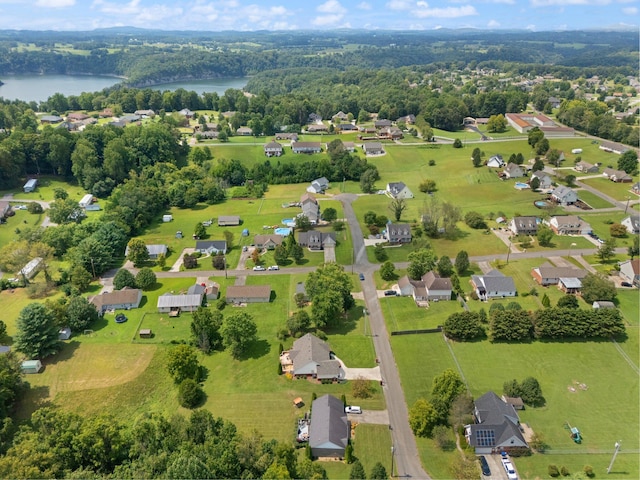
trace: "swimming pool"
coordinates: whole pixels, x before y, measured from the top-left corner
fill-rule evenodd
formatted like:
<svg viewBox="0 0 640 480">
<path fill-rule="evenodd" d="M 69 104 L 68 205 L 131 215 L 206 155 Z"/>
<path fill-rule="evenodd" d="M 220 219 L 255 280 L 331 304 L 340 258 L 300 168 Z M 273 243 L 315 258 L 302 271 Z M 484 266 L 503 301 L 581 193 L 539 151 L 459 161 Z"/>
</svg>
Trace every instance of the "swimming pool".
<svg viewBox="0 0 640 480">
<path fill-rule="evenodd" d="M 537 208 L 545 208 L 549 206 L 549 203 L 546 201 L 535 201 L 534 204 Z"/>
<path fill-rule="evenodd" d="M 274 229 L 274 233 L 278 235 L 285 236 L 287 236 L 291 234 L 292 230 L 292 228 L 288 228 L 281 227 Z"/>
<path fill-rule="evenodd" d="M 525 189 L 531 188 L 530 187 L 528 184 L 520 182 L 516 182 L 515 184 L 515 188 L 520 190 Z"/>
<path fill-rule="evenodd" d="M 294 227 L 295 225 L 295 219 L 291 218 L 285 218 L 287 219 L 282 219 L 281 223 L 288 227 Z"/>
</svg>

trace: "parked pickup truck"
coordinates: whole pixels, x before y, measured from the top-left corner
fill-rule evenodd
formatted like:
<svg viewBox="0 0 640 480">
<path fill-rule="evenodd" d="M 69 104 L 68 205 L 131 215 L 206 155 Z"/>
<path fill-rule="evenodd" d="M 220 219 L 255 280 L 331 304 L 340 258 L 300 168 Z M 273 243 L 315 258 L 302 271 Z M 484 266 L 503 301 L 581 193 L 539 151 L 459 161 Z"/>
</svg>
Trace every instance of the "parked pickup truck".
<svg viewBox="0 0 640 480">
<path fill-rule="evenodd" d="M 517 480 L 517 475 L 514 468 L 512 463 L 511 462 L 508 458 L 503 457 L 501 460 L 506 472 L 509 479 L 510 480 Z"/>
</svg>

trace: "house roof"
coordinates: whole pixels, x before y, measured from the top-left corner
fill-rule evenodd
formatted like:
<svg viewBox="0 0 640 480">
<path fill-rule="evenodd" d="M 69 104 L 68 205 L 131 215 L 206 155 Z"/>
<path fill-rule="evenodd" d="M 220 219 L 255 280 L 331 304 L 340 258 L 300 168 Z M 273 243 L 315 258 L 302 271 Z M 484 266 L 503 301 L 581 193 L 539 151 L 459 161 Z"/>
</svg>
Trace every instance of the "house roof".
<svg viewBox="0 0 640 480">
<path fill-rule="evenodd" d="M 625 265 L 630 265 L 634 275 L 640 275 L 640 259 L 636 259 L 632 260 L 628 260 L 620 263 L 620 266 Z"/>
<path fill-rule="evenodd" d="M 575 195 L 575 192 L 570 188 L 566 186 L 562 185 L 560 185 L 553 190 L 552 195 L 553 196 L 559 199 L 565 198 L 566 197 L 570 195 Z"/>
<path fill-rule="evenodd" d="M 616 179 L 631 178 L 625 171 L 613 169 L 614 168 L 605 168 L 603 171 L 603 175 L 604 175 L 610 178 L 615 177 Z"/>
<path fill-rule="evenodd" d="M 279 143 L 275 141 L 272 141 L 266 144 L 265 144 L 264 148 L 265 150 L 272 149 L 282 150 L 282 145 Z"/>
<path fill-rule="evenodd" d="M 544 178 L 551 178 L 547 173 L 541 170 L 537 171 L 536 171 L 531 174 L 531 177 L 536 177 L 540 179 L 541 180 Z"/>
<path fill-rule="evenodd" d="M 236 215 L 222 215 L 218 217 L 218 223 L 222 222 L 225 223 L 240 223 L 240 216 Z"/>
<path fill-rule="evenodd" d="M 406 184 L 403 182 L 389 182 L 387 185 L 387 189 L 392 195 L 396 195 L 406 188 Z"/>
<path fill-rule="evenodd" d="M 271 295 L 271 287 L 268 285 L 234 285 L 227 287 L 226 295 L 227 299 L 232 298 L 248 298 L 269 299 Z"/>
<path fill-rule="evenodd" d="M 475 400 L 475 412 L 478 423 L 484 425 L 499 425 L 506 419 L 510 420 L 513 424 L 519 422 L 519 417 L 513 406 L 505 402 L 492 391 L 490 391 Z"/>
<path fill-rule="evenodd" d="M 168 250 L 168 249 L 167 245 L 163 244 L 153 244 L 151 245 L 146 245 L 147 250 L 150 256 L 154 256 L 153 255 L 157 256 L 162 254 L 166 255 Z M 127 246 L 125 250 L 125 256 L 127 256 L 129 251 L 129 247 Z"/>
<path fill-rule="evenodd" d="M 88 298 L 89 302 L 94 305 L 98 309 L 100 309 L 114 305 L 131 304 L 136 304 L 141 296 L 141 290 L 127 287 L 120 290 L 115 290 L 111 292 L 107 292 Z"/>
<path fill-rule="evenodd" d="M 312 230 L 305 232 L 300 232 L 298 239 L 299 243 L 308 245 L 313 244 L 320 244 L 324 246 L 330 244 L 327 246 L 335 245 L 336 241 L 335 232 L 325 232 Z"/>
<path fill-rule="evenodd" d="M 559 227 L 573 227 L 577 228 L 580 227 L 589 226 L 589 224 L 576 215 L 559 215 L 551 218 L 549 222 Z"/>
<path fill-rule="evenodd" d="M 406 275 L 405 275 L 398 280 L 398 287 L 402 289 L 411 285 L 412 285 L 410 280 L 408 276 Z"/>
<path fill-rule="evenodd" d="M 281 235 L 273 234 L 259 234 L 254 236 L 254 244 L 259 245 L 264 245 L 265 243 L 272 242 L 277 245 L 281 245 L 283 241 L 283 237 Z"/>
<path fill-rule="evenodd" d="M 317 200 L 315 196 L 311 193 L 307 192 L 300 196 L 300 203 L 304 204 L 305 203 L 311 202 L 312 203 L 317 204 Z"/>
<path fill-rule="evenodd" d="M 573 277 L 559 277 L 559 282 L 567 288 L 576 289 L 578 289 L 582 288 L 582 284 L 580 280 L 580 279 Z"/>
<path fill-rule="evenodd" d="M 166 293 L 158 297 L 157 306 L 159 308 L 186 308 L 188 307 L 192 308 L 201 306 L 202 302 L 202 294 L 183 294 L 175 295 L 170 293 Z"/>
<path fill-rule="evenodd" d="M 399 236 L 411 236 L 411 229 L 409 224 L 401 223 L 395 224 L 387 224 L 386 228 L 390 235 Z"/>
<path fill-rule="evenodd" d="M 187 293 L 189 295 L 204 295 L 206 292 L 206 287 L 200 284 L 194 284 L 188 288 Z"/>
<path fill-rule="evenodd" d="M 349 434 L 349 423 L 344 408 L 344 404 L 337 398 L 330 395 L 325 395 L 313 401 L 312 406 L 312 413 L 309 431 L 309 444 L 311 448 L 344 450 L 348 444 Z"/>
<path fill-rule="evenodd" d="M 640 214 L 635 214 L 637 215 L 631 215 L 623 220 L 623 222 L 629 222 L 633 229 L 634 230 L 640 230 Z"/>
<path fill-rule="evenodd" d="M 452 286 L 449 278 L 441 277 L 433 271 L 431 271 L 422 276 L 422 280 L 424 283 L 427 290 L 451 290 Z"/>
<path fill-rule="evenodd" d="M 504 170 L 506 172 L 510 174 L 519 173 L 517 174 L 522 174 L 523 170 L 519 165 L 511 162 L 509 162 L 506 166 Z"/>
<path fill-rule="evenodd" d="M 577 268 L 569 267 L 558 267 L 554 266 L 547 262 L 534 269 L 540 274 L 541 278 L 572 278 L 581 279 L 585 277 L 588 273 L 586 270 Z"/>
<path fill-rule="evenodd" d="M 380 142 L 366 142 L 362 145 L 366 152 L 366 150 L 374 150 L 374 151 L 378 150 L 382 150 L 382 143 Z"/>
<path fill-rule="evenodd" d="M 298 339 L 295 340 L 289 354 L 290 357 L 293 362 L 294 370 L 302 368 L 312 362 L 319 363 L 330 360 L 330 348 L 328 344 L 314 335 L 309 333 Z"/>
<path fill-rule="evenodd" d="M 484 275 L 472 275 L 472 281 L 478 286 L 483 286 L 487 291 L 496 292 L 507 292 L 516 291 L 515 283 L 512 277 L 508 277 L 495 269 Z"/>
<path fill-rule="evenodd" d="M 223 251 L 227 249 L 227 244 L 225 240 L 200 240 L 196 242 L 196 247 L 195 245 L 196 250 L 207 250 L 211 248 L 219 251 Z"/>
<path fill-rule="evenodd" d="M 512 222 L 518 230 L 523 229 L 537 229 L 539 221 L 538 217 L 534 216 L 519 216 L 517 217 L 513 217 Z"/>
<path fill-rule="evenodd" d="M 593 308 L 602 308 L 607 309 L 607 308 L 611 309 L 616 308 L 614 303 L 610 301 L 594 301 L 593 304 Z"/>
</svg>

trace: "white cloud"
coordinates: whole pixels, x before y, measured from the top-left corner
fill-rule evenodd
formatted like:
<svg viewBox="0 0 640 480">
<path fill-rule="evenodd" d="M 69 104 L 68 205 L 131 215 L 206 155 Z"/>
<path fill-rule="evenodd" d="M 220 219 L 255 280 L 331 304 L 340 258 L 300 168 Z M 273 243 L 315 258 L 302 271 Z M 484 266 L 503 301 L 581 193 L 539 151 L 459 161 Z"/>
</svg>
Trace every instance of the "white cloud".
<svg viewBox="0 0 640 480">
<path fill-rule="evenodd" d="M 622 10 L 625 15 L 637 15 L 638 13 L 638 8 L 636 7 L 625 7 L 627 8 L 623 8 Z"/>
<path fill-rule="evenodd" d="M 412 8 L 413 4 L 414 3 L 408 0 L 390 0 L 385 6 L 391 10 L 408 10 Z"/>
<path fill-rule="evenodd" d="M 336 14 L 332 15 L 327 15 L 319 16 L 312 20 L 312 24 L 316 26 L 322 27 L 331 26 L 336 26 L 342 19 L 344 15 L 340 14 Z"/>
<path fill-rule="evenodd" d="M 589 5 L 609 5 L 611 2 L 611 0 L 531 0 L 531 5 L 534 7 L 559 6 Z"/>
<path fill-rule="evenodd" d="M 528 25 L 524 28 L 527 30 L 533 31 L 537 31 L 537 29 L 535 25 L 533 24 L 529 24 L 531 25 Z"/>
<path fill-rule="evenodd" d="M 478 15 L 475 7 L 468 5 L 457 7 L 433 8 L 429 8 L 427 2 L 418 2 L 417 5 L 419 8 L 414 13 L 415 16 L 421 18 L 455 18 Z"/>
<path fill-rule="evenodd" d="M 331 15 L 342 14 L 346 13 L 348 11 L 336 0 L 328 0 L 328 1 L 318 6 L 316 9 L 319 12 L 326 13 Z"/>
<path fill-rule="evenodd" d="M 160 4 L 155 4 L 144 6 L 140 5 L 140 0 L 132 0 L 124 5 L 104 0 L 94 0 L 92 7 L 109 16 L 115 17 L 114 23 L 137 26 L 148 27 L 150 23 L 158 22 L 162 20 L 171 19 L 177 20 L 183 13 L 182 8 L 169 6 Z"/>
<path fill-rule="evenodd" d="M 50 8 L 60 8 L 67 7 L 75 5 L 75 0 L 37 0 L 35 5 L 39 7 Z"/>
<path fill-rule="evenodd" d="M 500 27 L 500 23 L 497 21 L 492 19 L 492 20 L 489 21 L 487 25 L 488 28 L 496 28 Z"/>
<path fill-rule="evenodd" d="M 363 10 L 371 10 L 372 7 L 371 4 L 370 4 L 366 2 L 362 2 L 356 6 L 360 9 Z"/>
</svg>

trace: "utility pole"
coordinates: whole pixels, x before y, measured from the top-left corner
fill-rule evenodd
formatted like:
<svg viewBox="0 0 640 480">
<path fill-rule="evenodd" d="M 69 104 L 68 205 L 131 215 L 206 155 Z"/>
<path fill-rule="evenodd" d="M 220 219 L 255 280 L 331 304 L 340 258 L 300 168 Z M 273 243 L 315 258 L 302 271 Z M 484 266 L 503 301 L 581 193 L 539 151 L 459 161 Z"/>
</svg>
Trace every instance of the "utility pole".
<svg viewBox="0 0 640 480">
<path fill-rule="evenodd" d="M 615 448 L 613 456 L 609 465 L 607 469 L 607 474 L 609 474 L 612 468 L 618 453 L 620 449 L 621 443 L 621 441 L 619 441 L 615 443 Z"/>
<path fill-rule="evenodd" d="M 510 238 L 509 240 L 508 249 L 506 261 L 507 265 L 509 262 L 509 258 L 511 250 L 511 246 L 512 244 Z"/>
<path fill-rule="evenodd" d="M 629 206 L 629 204 L 631 197 L 629 196 L 626 197 L 627 200 L 625 209 L 624 213 L 626 214 Z"/>
</svg>

